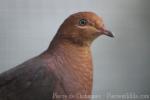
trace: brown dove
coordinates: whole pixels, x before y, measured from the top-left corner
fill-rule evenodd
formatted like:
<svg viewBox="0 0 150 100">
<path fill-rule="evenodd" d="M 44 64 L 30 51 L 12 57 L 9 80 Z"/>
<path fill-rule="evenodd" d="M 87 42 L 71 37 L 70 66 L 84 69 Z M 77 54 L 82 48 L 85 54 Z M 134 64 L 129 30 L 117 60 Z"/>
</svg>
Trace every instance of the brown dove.
<svg viewBox="0 0 150 100">
<path fill-rule="evenodd" d="M 63 23 L 58 30 L 55 36 L 51 42 L 49 47 L 44 52 L 37 56 L 11 69 L 7 71 L 0 74 L 0 100 L 90 100 L 92 94 L 93 72 L 92 60 L 91 51 L 91 44 L 98 36 L 105 35 L 112 37 L 114 36 L 110 31 L 106 30 L 105 26 L 101 17 L 92 12 L 79 12 L 69 16 Z"/>
</svg>

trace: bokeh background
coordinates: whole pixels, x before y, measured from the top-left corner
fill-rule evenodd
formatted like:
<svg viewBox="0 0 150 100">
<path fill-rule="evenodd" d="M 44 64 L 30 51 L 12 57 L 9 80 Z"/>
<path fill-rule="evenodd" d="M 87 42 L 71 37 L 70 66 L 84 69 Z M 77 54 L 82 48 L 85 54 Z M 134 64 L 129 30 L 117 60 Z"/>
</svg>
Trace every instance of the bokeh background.
<svg viewBox="0 0 150 100">
<path fill-rule="evenodd" d="M 119 94 L 123 92 L 130 92 L 138 94 L 146 94 L 150 95 L 150 10 L 150 0 L 0 0 L 0 72 L 5 71 L 37 55 L 46 50 L 49 44 L 63 20 L 71 14 L 80 11 L 93 11 L 99 15 L 102 16 L 108 29 L 109 29 L 114 33 L 115 37 L 114 39 L 104 36 L 102 36 L 95 40 L 92 46 L 93 59 L 94 67 L 94 81 L 93 94 L 99 94 L 102 92 L 116 91 L 111 93 L 115 93 Z M 110 98 L 109 100 L 118 100 L 116 99 Z M 141 99 L 135 99 L 138 100 L 143 100 Z"/>
</svg>

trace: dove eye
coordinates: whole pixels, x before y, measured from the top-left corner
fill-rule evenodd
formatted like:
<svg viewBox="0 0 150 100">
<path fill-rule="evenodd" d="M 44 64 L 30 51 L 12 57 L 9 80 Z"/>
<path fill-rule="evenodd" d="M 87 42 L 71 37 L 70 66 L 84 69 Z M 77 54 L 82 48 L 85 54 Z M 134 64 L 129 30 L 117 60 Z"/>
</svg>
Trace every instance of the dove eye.
<svg viewBox="0 0 150 100">
<path fill-rule="evenodd" d="M 85 19 L 81 19 L 79 22 L 80 25 L 83 26 L 87 24 L 87 20 Z"/>
</svg>

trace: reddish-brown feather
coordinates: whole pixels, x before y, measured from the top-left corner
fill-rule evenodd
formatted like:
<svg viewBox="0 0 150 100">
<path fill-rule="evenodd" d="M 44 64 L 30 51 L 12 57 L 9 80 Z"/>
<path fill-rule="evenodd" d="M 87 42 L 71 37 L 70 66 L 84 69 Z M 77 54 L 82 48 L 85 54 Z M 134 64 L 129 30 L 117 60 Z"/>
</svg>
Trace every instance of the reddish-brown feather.
<svg viewBox="0 0 150 100">
<path fill-rule="evenodd" d="M 0 75 L 0 100 L 9 100 L 7 99 L 14 100 L 56 100 L 89 100 L 92 93 L 93 77 L 93 70 L 91 52 L 90 46 L 94 39 L 103 34 L 113 37 L 112 33 L 105 30 L 104 25 L 102 19 L 92 12 L 80 12 L 72 15 L 68 17 L 60 27 L 49 47 L 45 52 L 38 56 L 8 71 Z M 79 22 L 81 19 L 85 19 L 88 23 L 85 25 L 80 25 Z"/>
</svg>

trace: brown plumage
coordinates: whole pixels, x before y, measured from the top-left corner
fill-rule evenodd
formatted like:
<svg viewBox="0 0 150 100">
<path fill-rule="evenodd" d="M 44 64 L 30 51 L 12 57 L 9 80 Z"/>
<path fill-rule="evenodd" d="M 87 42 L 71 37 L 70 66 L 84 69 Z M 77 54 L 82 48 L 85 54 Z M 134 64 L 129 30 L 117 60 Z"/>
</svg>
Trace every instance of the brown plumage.
<svg viewBox="0 0 150 100">
<path fill-rule="evenodd" d="M 95 13 L 91 12 L 80 12 L 72 15 L 68 17 L 60 27 L 57 33 L 51 43 L 48 49 L 43 53 L 36 57 L 31 59 L 16 67 L 5 72 L 0 75 L 0 100 L 84 100 L 79 96 L 87 95 L 91 95 L 92 92 L 93 74 L 92 60 L 90 47 L 93 40 L 99 36 L 104 34 L 108 36 L 113 37 L 112 33 L 106 30 L 103 23 L 102 18 L 98 17 Z M 85 100 L 89 100 L 88 96 L 83 99 Z"/>
</svg>

